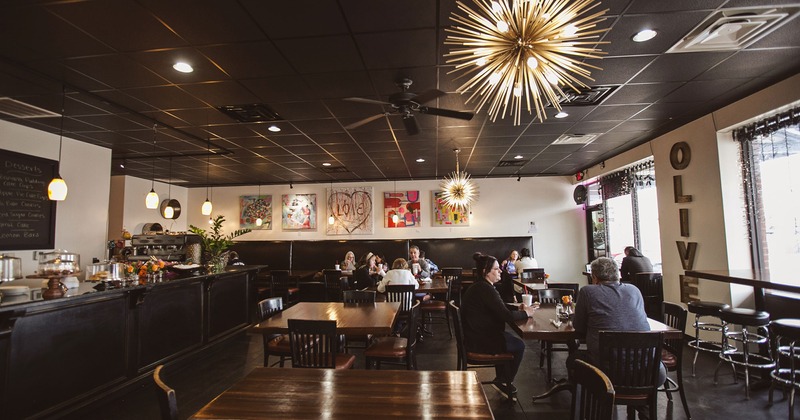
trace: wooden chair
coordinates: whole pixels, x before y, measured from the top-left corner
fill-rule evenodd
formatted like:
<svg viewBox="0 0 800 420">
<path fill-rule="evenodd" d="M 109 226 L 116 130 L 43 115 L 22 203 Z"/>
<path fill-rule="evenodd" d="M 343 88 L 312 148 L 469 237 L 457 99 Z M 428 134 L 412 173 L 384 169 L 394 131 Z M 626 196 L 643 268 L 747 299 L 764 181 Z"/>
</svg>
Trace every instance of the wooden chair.
<svg viewBox="0 0 800 420">
<path fill-rule="evenodd" d="M 342 302 L 342 292 L 347 289 L 347 277 L 343 278 L 341 270 L 326 269 L 322 271 L 326 290 L 327 301 L 334 302 Z"/>
<path fill-rule="evenodd" d="M 472 352 L 467 351 L 464 342 L 463 326 L 460 314 L 460 308 L 451 301 L 449 307 L 453 321 L 456 339 L 457 349 L 457 370 L 465 371 L 470 368 L 476 369 L 479 368 L 493 368 L 498 365 L 509 365 L 513 360 L 513 355 L 510 353 L 491 354 Z M 481 384 L 491 384 L 494 382 L 488 381 L 482 381 Z"/>
<path fill-rule="evenodd" d="M 611 381 L 615 391 L 615 405 L 628 405 L 628 420 L 635 419 L 635 406 L 649 406 L 649 418 L 657 419 L 657 389 L 661 385 L 658 381 L 662 346 L 664 341 L 662 332 L 641 332 L 599 331 L 599 357 L 601 368 Z"/>
<path fill-rule="evenodd" d="M 156 393 L 160 408 L 161 416 L 162 420 L 178 420 L 177 400 L 175 391 L 167 385 L 161 380 L 160 375 L 163 365 L 159 365 L 154 369 L 153 378 L 156 385 Z"/>
<path fill-rule="evenodd" d="M 310 320 L 288 319 L 288 325 L 293 368 L 317 368 L 350 369 L 354 366 L 355 356 L 345 353 L 339 353 L 340 339 L 336 327 L 336 321 L 330 320 Z"/>
<path fill-rule="evenodd" d="M 662 319 L 663 315 L 661 311 L 664 300 L 663 289 L 663 277 L 661 273 L 651 272 L 642 272 L 634 275 L 633 279 L 633 283 L 642 293 L 646 313 L 649 318 L 658 319 Z"/>
<path fill-rule="evenodd" d="M 578 294 L 580 286 L 579 283 L 553 283 L 547 282 L 547 289 L 568 289 L 573 291 L 573 297 L 577 299 Z"/>
<path fill-rule="evenodd" d="M 303 302 L 323 302 L 327 301 L 326 296 L 326 288 L 324 282 L 306 282 L 304 283 L 299 283 L 299 300 Z"/>
<path fill-rule="evenodd" d="M 343 293 L 343 303 L 354 303 L 374 304 L 376 300 L 376 291 L 350 290 L 345 290 Z M 372 340 L 372 334 L 360 335 L 347 334 L 344 336 L 345 344 L 345 349 L 356 348 L 367 348 Z M 353 343 L 364 343 L 361 345 L 353 345 Z"/>
<path fill-rule="evenodd" d="M 380 369 L 382 363 L 405 364 L 407 370 L 416 370 L 416 360 L 417 326 L 416 322 L 419 316 L 420 303 L 418 302 L 411 308 L 405 331 L 406 337 L 380 337 L 374 340 L 364 352 L 366 363 L 366 368 L 370 370 L 374 364 L 376 369 Z"/>
<path fill-rule="evenodd" d="M 677 382 L 668 377 L 660 391 L 666 392 L 669 400 L 671 401 L 673 392 L 678 391 L 681 398 L 682 403 L 687 419 L 691 419 L 690 413 L 686 398 L 682 379 L 683 339 L 682 338 L 665 339 L 661 353 L 661 360 L 668 372 L 677 372 Z M 662 313 L 664 314 L 663 323 L 680 331 L 685 331 L 688 311 L 680 305 L 669 302 L 663 302 Z"/>
<path fill-rule="evenodd" d="M 271 285 L 272 297 L 281 297 L 286 304 L 286 306 L 290 306 L 298 301 L 299 293 L 298 278 L 292 279 L 289 274 L 289 270 L 271 270 L 270 274 L 271 280 Z"/>
<path fill-rule="evenodd" d="M 446 302 L 455 301 L 456 305 L 460 305 L 462 284 L 461 279 L 462 267 L 449 267 L 441 269 L 442 275 L 448 286 L 448 289 L 443 300 L 437 299 L 423 302 L 421 307 L 422 319 L 423 324 L 432 325 L 434 319 L 439 319 L 447 324 L 449 335 L 451 339 L 453 336 L 451 325 L 450 314 Z M 434 318 L 432 314 L 441 314 L 442 316 Z"/>
<path fill-rule="evenodd" d="M 541 340 L 540 362 L 540 369 L 544 366 L 545 359 L 547 363 L 546 378 L 548 382 L 552 382 L 552 352 L 564 352 L 570 350 L 565 346 L 554 346 L 554 342 L 551 341 Z M 574 293 L 572 289 L 567 289 L 548 288 L 544 289 L 538 289 L 538 301 L 542 304 L 554 304 L 561 303 L 562 296 L 570 296 L 574 298 Z"/>
<path fill-rule="evenodd" d="M 286 359 L 291 357 L 291 350 L 288 335 L 282 334 L 263 334 L 264 367 L 269 367 L 269 356 L 278 356 L 280 367 L 284 367 Z M 260 301 L 257 306 L 259 321 L 263 321 L 277 313 L 283 311 L 283 302 L 281 297 L 274 297 Z"/>
<path fill-rule="evenodd" d="M 414 293 L 415 289 L 414 285 L 393 285 L 391 284 L 386 286 L 386 302 L 400 302 L 401 304 L 399 310 L 398 316 L 400 316 L 408 313 L 413 305 L 414 301 Z"/>
<path fill-rule="evenodd" d="M 578 358 L 573 366 L 574 372 L 573 379 L 575 383 L 575 389 L 573 393 L 570 420 L 609 420 L 613 419 L 615 393 L 614 388 L 609 378 L 598 368 Z"/>
</svg>

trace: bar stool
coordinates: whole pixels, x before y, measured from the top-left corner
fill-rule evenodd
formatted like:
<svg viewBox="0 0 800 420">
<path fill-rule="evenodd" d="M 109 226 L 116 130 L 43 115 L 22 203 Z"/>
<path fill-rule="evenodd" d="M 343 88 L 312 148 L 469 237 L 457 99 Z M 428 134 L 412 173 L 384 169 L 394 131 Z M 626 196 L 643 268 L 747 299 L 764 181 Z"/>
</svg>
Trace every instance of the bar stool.
<svg viewBox="0 0 800 420">
<path fill-rule="evenodd" d="M 770 321 L 770 314 L 765 311 L 760 311 L 742 308 L 729 308 L 720 309 L 720 318 L 723 322 L 722 349 L 719 354 L 720 360 L 714 375 L 714 383 L 717 383 L 718 371 L 723 362 L 729 362 L 734 369 L 736 365 L 745 367 L 745 385 L 746 399 L 749 399 L 749 368 L 768 369 L 775 367 L 775 363 L 771 355 L 751 354 L 749 350 L 749 344 L 762 344 L 769 343 L 769 331 L 767 327 Z M 727 328 L 730 324 L 741 325 L 741 331 L 731 331 Z M 742 350 L 740 351 L 733 345 L 729 344 L 729 340 L 742 343 Z M 749 332 L 747 327 L 755 327 L 756 332 Z M 739 382 L 734 373 L 734 383 Z"/>
<path fill-rule="evenodd" d="M 779 319 L 771 322 L 769 327 L 773 335 L 775 342 L 774 351 L 774 357 L 777 363 L 775 368 L 771 373 L 772 381 L 769 393 L 769 407 L 773 402 L 773 392 L 775 384 L 777 383 L 790 387 L 789 400 L 789 419 L 794 420 L 794 400 L 795 390 L 800 387 L 800 352 L 800 319 Z M 781 359 L 787 357 L 789 368 L 781 368 L 780 364 Z M 789 345 L 781 345 L 781 340 L 787 340 Z"/>
<path fill-rule="evenodd" d="M 692 376 L 695 376 L 695 365 L 700 351 L 710 352 L 717 354 L 721 351 L 722 342 L 721 338 L 724 325 L 726 324 L 720 320 L 719 323 L 701 321 L 701 317 L 710 316 L 719 318 L 721 309 L 730 307 L 730 305 L 723 303 L 707 301 L 692 301 L 687 304 L 689 312 L 695 314 L 695 319 L 693 325 L 695 332 L 695 338 L 687 343 L 688 346 L 695 349 L 695 353 L 692 365 Z M 719 333 L 720 341 L 702 340 L 698 337 L 701 330 L 706 331 L 710 331 Z"/>
</svg>

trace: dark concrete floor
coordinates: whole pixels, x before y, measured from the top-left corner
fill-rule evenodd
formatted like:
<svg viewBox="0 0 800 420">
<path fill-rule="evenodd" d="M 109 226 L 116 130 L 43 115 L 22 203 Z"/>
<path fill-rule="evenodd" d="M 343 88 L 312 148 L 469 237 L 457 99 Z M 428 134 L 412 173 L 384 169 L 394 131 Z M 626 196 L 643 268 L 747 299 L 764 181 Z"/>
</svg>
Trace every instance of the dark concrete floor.
<svg viewBox="0 0 800 420">
<path fill-rule="evenodd" d="M 187 418 L 254 368 L 262 365 L 262 346 L 260 338 L 242 333 L 220 344 L 201 355 L 174 366 L 170 366 L 163 371 L 163 379 L 176 390 L 181 418 Z M 702 353 L 698 361 L 696 378 L 691 376 L 691 360 L 693 352 L 686 348 L 685 382 L 687 398 L 693 419 L 743 419 L 756 418 L 763 420 L 788 418 L 788 403 L 779 390 L 774 393 L 776 401 L 773 407 L 767 408 L 768 388 L 752 391 L 750 400 L 745 399 L 743 378 L 735 385 L 730 368 L 721 369 L 719 384 L 714 386 L 713 375 L 717 362 L 716 356 Z M 569 418 L 570 394 L 564 392 L 548 399 L 532 402 L 530 396 L 544 391 L 548 388 L 544 370 L 538 367 L 539 341 L 528 341 L 524 360 L 516 381 L 520 397 L 517 403 L 508 403 L 491 386 L 483 386 L 496 419 L 530 419 L 565 420 Z M 97 404 L 69 415 L 67 419 L 158 419 L 159 413 L 153 385 L 147 380 L 121 395 L 114 395 Z M 455 339 L 449 339 L 444 325 L 434 328 L 435 336 L 426 338 L 418 347 L 418 366 L 420 370 L 455 369 Z M 662 392 L 659 398 L 659 419 L 686 420 L 678 394 L 672 404 Z M 565 377 L 564 361 L 567 353 L 555 353 L 553 363 L 555 377 Z M 483 380 L 491 380 L 494 376 L 493 369 L 481 369 L 478 376 Z M 356 368 L 364 368 L 360 351 L 354 350 L 358 356 Z M 625 410 L 622 406 L 618 411 L 617 419 L 625 419 Z"/>
</svg>

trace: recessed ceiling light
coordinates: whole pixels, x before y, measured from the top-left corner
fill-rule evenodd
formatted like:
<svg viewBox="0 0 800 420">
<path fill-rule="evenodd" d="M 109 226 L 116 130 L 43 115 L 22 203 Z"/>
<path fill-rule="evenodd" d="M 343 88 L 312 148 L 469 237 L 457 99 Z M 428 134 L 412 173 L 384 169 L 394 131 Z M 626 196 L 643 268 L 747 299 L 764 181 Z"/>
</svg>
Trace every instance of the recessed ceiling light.
<svg viewBox="0 0 800 420">
<path fill-rule="evenodd" d="M 425 159 L 423 158 L 420 158 L 416 159 L 417 164 L 418 163 L 422 163 L 425 162 Z"/>
<path fill-rule="evenodd" d="M 555 116 L 555 118 L 560 118 L 558 119 L 565 118 L 570 115 L 569 114 L 563 111 L 558 113 Z"/>
<path fill-rule="evenodd" d="M 322 165 L 326 167 L 331 166 L 331 163 L 326 162 L 322 164 Z"/>
<path fill-rule="evenodd" d="M 645 29 L 635 34 L 632 38 L 633 41 L 638 42 L 644 42 L 653 39 L 657 34 L 658 33 L 654 30 L 650 29 Z"/>
<path fill-rule="evenodd" d="M 272 132 L 280 132 L 281 130 L 281 128 L 275 125 L 272 125 L 268 127 L 268 130 Z"/>
<path fill-rule="evenodd" d="M 521 155 L 518 155 L 514 156 L 514 159 L 523 159 L 523 156 Z"/>
<path fill-rule="evenodd" d="M 189 73 L 193 72 L 193 68 L 190 64 L 183 62 L 178 62 L 172 66 L 177 71 L 184 73 Z"/>
</svg>

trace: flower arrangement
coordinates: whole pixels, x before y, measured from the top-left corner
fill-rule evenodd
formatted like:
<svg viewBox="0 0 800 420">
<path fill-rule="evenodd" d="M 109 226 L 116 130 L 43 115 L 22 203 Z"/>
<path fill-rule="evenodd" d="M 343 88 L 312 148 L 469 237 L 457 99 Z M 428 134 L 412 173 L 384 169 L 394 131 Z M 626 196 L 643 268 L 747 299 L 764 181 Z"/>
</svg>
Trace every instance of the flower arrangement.
<svg viewBox="0 0 800 420">
<path fill-rule="evenodd" d="M 561 300 L 564 305 L 570 305 L 572 302 L 572 296 L 568 295 L 565 295 L 561 297 Z"/>
<path fill-rule="evenodd" d="M 138 273 L 140 277 L 148 276 L 146 275 L 151 274 L 155 274 L 165 267 L 165 261 L 151 257 L 149 261 L 144 262 L 140 262 L 138 266 Z"/>
</svg>

